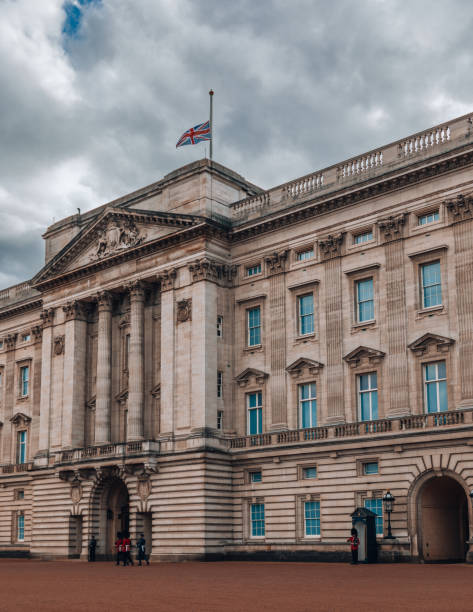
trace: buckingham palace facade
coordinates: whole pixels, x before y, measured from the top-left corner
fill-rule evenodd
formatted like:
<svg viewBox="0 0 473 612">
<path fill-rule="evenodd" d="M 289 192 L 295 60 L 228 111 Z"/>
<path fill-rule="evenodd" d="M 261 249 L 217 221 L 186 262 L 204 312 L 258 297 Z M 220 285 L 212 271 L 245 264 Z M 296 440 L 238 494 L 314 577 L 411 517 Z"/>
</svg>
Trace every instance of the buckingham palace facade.
<svg viewBox="0 0 473 612">
<path fill-rule="evenodd" d="M 45 231 L 45 264 L 32 280 L 0 291 L 0 555 L 52 558 L 85 557 L 89 538 L 95 534 L 102 559 L 111 554 L 116 531 L 144 532 L 153 560 L 220 559 L 342 559 L 349 553 L 346 541 L 354 508 L 365 507 L 375 513 L 379 558 L 387 560 L 473 560 L 473 517 L 470 493 L 473 488 L 473 128 L 471 116 L 465 116 L 265 191 L 224 166 L 205 159 L 186 165 L 153 184 L 90 211 L 60 220 Z M 388 490 L 396 498 L 390 518 L 393 538 L 387 538 L 387 519 L 382 499 Z"/>
</svg>

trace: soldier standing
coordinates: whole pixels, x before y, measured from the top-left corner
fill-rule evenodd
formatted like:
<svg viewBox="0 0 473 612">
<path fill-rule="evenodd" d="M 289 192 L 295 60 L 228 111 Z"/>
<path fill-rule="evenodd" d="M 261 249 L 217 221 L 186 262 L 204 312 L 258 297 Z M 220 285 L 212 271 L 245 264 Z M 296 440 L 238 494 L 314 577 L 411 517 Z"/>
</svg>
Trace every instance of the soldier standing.
<svg viewBox="0 0 473 612">
<path fill-rule="evenodd" d="M 122 534 L 121 532 L 117 532 L 117 538 L 115 542 L 116 562 L 116 566 L 120 565 L 120 561 L 122 556 Z"/>
<path fill-rule="evenodd" d="M 142 561 L 145 560 L 147 565 L 149 565 L 149 560 L 147 555 L 146 554 L 146 541 L 144 537 L 144 533 L 141 533 L 140 536 L 139 540 L 137 542 L 137 550 L 138 554 L 137 558 L 139 567 L 140 566 L 142 566 Z"/>
<path fill-rule="evenodd" d="M 91 562 L 95 562 L 95 557 L 97 544 L 97 540 L 93 534 L 88 545 L 88 561 Z"/>
<path fill-rule="evenodd" d="M 134 565 L 131 555 L 131 541 L 128 533 L 125 533 L 123 538 L 122 541 L 122 553 L 124 566 L 129 565 Z"/>
</svg>

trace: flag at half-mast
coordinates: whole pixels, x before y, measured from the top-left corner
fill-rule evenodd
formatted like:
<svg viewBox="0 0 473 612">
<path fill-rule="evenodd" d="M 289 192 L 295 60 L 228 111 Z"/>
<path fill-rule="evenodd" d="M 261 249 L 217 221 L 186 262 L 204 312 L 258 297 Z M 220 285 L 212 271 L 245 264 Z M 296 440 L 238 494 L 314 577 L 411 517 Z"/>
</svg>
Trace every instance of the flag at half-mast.
<svg viewBox="0 0 473 612">
<path fill-rule="evenodd" d="M 211 136 L 210 121 L 204 122 L 206 123 L 199 124 L 188 130 L 181 136 L 176 145 L 176 148 L 186 145 L 191 145 L 199 143 L 203 141 L 211 141 Z"/>
</svg>

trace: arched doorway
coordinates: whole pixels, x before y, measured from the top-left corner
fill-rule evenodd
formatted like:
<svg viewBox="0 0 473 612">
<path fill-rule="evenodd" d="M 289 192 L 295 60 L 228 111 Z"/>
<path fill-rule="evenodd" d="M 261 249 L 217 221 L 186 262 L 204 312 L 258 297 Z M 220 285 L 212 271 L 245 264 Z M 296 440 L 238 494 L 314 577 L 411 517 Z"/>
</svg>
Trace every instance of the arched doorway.
<svg viewBox="0 0 473 612">
<path fill-rule="evenodd" d="M 464 561 L 467 550 L 466 542 L 469 538 L 468 513 L 468 503 L 464 489 L 455 479 L 447 476 L 429 478 L 419 491 L 418 502 L 419 551 L 422 560 L 429 562 Z"/>
<path fill-rule="evenodd" d="M 128 490 L 124 482 L 119 478 L 109 478 L 101 482 L 96 489 L 92 504 L 92 524 L 96 526 L 92 530 L 98 540 L 98 553 L 102 559 L 111 559 L 114 552 L 114 545 L 117 531 L 129 532 L 129 497 Z"/>
</svg>

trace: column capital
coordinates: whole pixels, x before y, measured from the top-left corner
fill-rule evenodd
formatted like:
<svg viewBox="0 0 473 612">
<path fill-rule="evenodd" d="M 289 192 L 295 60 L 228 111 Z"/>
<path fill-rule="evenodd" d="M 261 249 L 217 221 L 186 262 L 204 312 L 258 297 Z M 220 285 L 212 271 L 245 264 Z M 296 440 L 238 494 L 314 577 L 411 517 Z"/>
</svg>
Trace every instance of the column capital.
<svg viewBox="0 0 473 612">
<path fill-rule="evenodd" d="M 455 222 L 467 220 L 473 218 L 473 197 L 470 195 L 466 196 L 462 194 L 458 194 L 456 198 L 452 200 L 448 200 L 444 202 L 450 214 L 451 221 Z"/>
<path fill-rule="evenodd" d="M 337 234 L 330 234 L 325 238 L 319 241 L 319 246 L 323 260 L 328 260 L 342 255 L 342 247 L 344 242 L 345 232 L 341 232 Z"/>
<path fill-rule="evenodd" d="M 42 321 L 43 329 L 47 327 L 49 327 L 53 325 L 55 312 L 55 308 L 46 308 L 40 313 L 40 317 Z"/>
<path fill-rule="evenodd" d="M 65 314 L 65 321 L 76 320 L 86 320 L 88 313 L 88 305 L 84 302 L 75 300 L 70 302 L 63 306 L 63 310 Z"/>
<path fill-rule="evenodd" d="M 99 311 L 110 311 L 112 307 L 113 297 L 111 293 L 107 291 L 102 291 L 97 294 L 96 298 L 98 306 Z"/>
<path fill-rule="evenodd" d="M 4 340 L 7 350 L 10 350 L 14 348 L 16 343 L 17 335 L 19 334 L 15 333 L 11 333 L 4 337 Z"/>
<path fill-rule="evenodd" d="M 188 264 L 188 268 L 191 274 L 192 282 L 196 282 L 202 280 L 207 280 L 223 284 L 231 284 L 237 269 L 236 265 L 229 265 L 211 259 L 207 257 L 203 257 Z"/>
<path fill-rule="evenodd" d="M 389 216 L 387 219 L 382 220 L 378 222 L 378 226 L 383 234 L 385 242 L 391 242 L 395 240 L 401 239 L 403 236 L 403 230 L 406 220 L 406 213 L 401 213 L 401 214 Z"/>
<path fill-rule="evenodd" d="M 144 288 L 145 290 L 144 283 L 140 280 L 135 280 L 127 283 L 126 288 L 129 293 L 131 301 L 144 300 Z"/>
<path fill-rule="evenodd" d="M 36 325 L 31 328 L 31 332 L 34 340 L 36 342 L 42 339 L 42 333 L 43 329 L 42 325 Z"/>
<path fill-rule="evenodd" d="M 173 269 L 164 270 L 160 272 L 157 276 L 157 280 L 161 283 L 161 292 L 166 291 L 174 289 L 174 282 L 177 276 L 177 272 L 175 268 L 171 268 Z"/>
<path fill-rule="evenodd" d="M 265 261 L 267 266 L 268 274 L 269 276 L 281 273 L 285 271 L 285 265 L 288 253 L 289 251 L 285 250 L 280 252 L 274 252 L 270 255 L 265 257 Z"/>
</svg>

